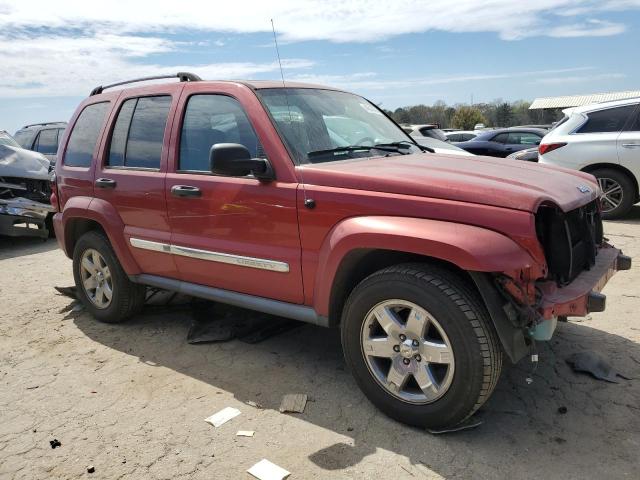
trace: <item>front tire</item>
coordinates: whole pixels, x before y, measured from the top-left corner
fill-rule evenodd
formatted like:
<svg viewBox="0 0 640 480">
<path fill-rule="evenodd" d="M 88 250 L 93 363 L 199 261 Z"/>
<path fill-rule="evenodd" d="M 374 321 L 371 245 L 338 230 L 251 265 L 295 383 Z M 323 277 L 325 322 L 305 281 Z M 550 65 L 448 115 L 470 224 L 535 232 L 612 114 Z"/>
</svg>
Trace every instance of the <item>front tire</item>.
<svg viewBox="0 0 640 480">
<path fill-rule="evenodd" d="M 373 274 L 361 282 L 353 291 L 346 302 L 342 317 L 342 342 L 345 358 L 359 386 L 372 403 L 389 416 L 401 422 L 419 427 L 442 428 L 456 425 L 470 416 L 489 398 L 499 378 L 502 364 L 502 354 L 495 330 L 481 301 L 463 280 L 448 270 L 423 264 L 404 264 L 387 268 Z"/>
<path fill-rule="evenodd" d="M 108 240 L 101 232 L 91 231 L 83 235 L 77 242 L 74 249 L 73 262 L 74 277 L 78 296 L 89 313 L 100 321 L 107 323 L 118 323 L 127 319 L 141 309 L 145 300 L 146 288 L 142 285 L 131 282 L 122 268 Z"/>
</svg>

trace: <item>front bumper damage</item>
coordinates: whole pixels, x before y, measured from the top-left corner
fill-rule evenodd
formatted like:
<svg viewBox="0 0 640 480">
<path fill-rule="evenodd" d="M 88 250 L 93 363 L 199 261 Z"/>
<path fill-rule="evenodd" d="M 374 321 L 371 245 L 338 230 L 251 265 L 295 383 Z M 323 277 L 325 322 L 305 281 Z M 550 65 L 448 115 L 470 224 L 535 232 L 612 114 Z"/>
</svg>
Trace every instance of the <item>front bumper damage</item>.
<svg viewBox="0 0 640 480">
<path fill-rule="evenodd" d="M 512 279 L 479 272 L 469 272 L 487 307 L 505 352 L 514 364 L 530 352 L 535 341 L 550 339 L 558 319 L 568 316 L 584 316 L 590 313 L 605 310 L 606 298 L 601 292 L 605 285 L 617 271 L 631 269 L 631 258 L 622 254 L 621 251 L 605 243 L 599 248 L 594 265 L 588 270 L 584 270 L 569 283 L 559 288 L 556 281 L 548 280 L 535 284 L 535 301 L 529 302 L 524 301 L 523 295 L 517 295 L 525 290 L 522 285 L 518 286 Z"/>
<path fill-rule="evenodd" d="M 550 281 L 544 282 L 537 285 L 542 297 L 538 310 L 543 320 L 547 320 L 554 317 L 577 316 L 584 316 L 590 313 L 604 311 L 606 303 L 606 296 L 600 293 L 606 284 L 617 271 L 631 269 L 631 258 L 623 255 L 621 251 L 609 245 L 605 244 L 598 252 L 594 266 L 582 272 L 570 283 L 562 287 L 558 287 L 556 282 Z"/>
<path fill-rule="evenodd" d="M 15 236 L 29 236 L 47 238 L 50 234 L 49 229 L 50 219 L 56 210 L 50 204 L 50 183 L 51 177 L 49 161 L 39 153 L 15 147 L 0 144 L 0 235 Z"/>
<path fill-rule="evenodd" d="M 0 235 L 13 236 L 11 237 L 30 236 L 48 239 L 49 233 L 47 217 L 55 212 L 55 208 L 50 205 L 20 197 L 16 197 L 8 199 L 0 198 Z"/>
</svg>

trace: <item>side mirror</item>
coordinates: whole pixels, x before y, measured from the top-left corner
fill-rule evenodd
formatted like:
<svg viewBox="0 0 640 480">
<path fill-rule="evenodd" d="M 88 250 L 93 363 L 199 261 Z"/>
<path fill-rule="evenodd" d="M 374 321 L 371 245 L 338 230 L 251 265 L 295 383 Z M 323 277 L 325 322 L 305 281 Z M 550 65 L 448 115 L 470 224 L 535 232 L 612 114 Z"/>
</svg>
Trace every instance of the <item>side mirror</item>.
<svg viewBox="0 0 640 480">
<path fill-rule="evenodd" d="M 230 143 L 219 143 L 212 146 L 210 150 L 210 168 L 212 173 L 221 175 L 234 176 L 244 176 L 252 174 L 258 179 L 262 181 L 274 180 L 274 173 L 270 164 L 267 159 L 259 158 L 252 158 L 250 153 L 246 147 L 240 144 Z"/>
</svg>

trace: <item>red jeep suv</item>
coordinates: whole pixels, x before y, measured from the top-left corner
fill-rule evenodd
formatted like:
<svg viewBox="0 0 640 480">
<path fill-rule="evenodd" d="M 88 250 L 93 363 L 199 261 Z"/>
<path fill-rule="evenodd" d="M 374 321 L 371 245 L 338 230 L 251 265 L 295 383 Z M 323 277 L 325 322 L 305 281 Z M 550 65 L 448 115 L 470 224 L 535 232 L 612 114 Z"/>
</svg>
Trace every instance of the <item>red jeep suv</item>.
<svg viewBox="0 0 640 480">
<path fill-rule="evenodd" d="M 489 398 L 499 378 L 504 354 L 515 362 L 534 350 L 536 341 L 550 339 L 558 319 L 604 310 L 605 297 L 599 292 L 614 272 L 630 268 L 631 260 L 603 239 L 598 186 L 590 174 L 495 158 L 440 155 L 418 145 L 376 106 L 360 96 L 324 86 L 262 81 L 202 81 L 194 74 L 178 73 L 179 81 L 114 90 L 114 85 L 95 88 L 73 115 L 59 148 L 52 202 L 57 209 L 53 222 L 60 245 L 71 259 L 78 292 L 91 315 L 104 322 L 121 322 L 143 306 L 147 285 L 341 330 L 345 359 L 360 387 L 378 408 L 401 422 L 434 428 L 455 425 L 467 418 Z"/>
</svg>

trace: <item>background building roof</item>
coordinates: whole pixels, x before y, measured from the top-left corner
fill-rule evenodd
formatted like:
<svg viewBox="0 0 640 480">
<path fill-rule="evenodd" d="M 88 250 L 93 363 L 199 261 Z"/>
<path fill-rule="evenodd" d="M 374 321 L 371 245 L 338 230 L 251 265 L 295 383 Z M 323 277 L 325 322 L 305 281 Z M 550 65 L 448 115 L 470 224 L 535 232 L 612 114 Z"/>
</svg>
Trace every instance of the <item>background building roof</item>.
<svg viewBox="0 0 640 480">
<path fill-rule="evenodd" d="M 640 97 L 640 89 L 633 91 L 628 91 L 603 93 L 584 95 L 576 95 L 553 97 L 544 97 L 536 98 L 528 109 L 544 109 L 561 108 L 574 107 L 609 101 L 620 100 L 636 97 Z"/>
</svg>

